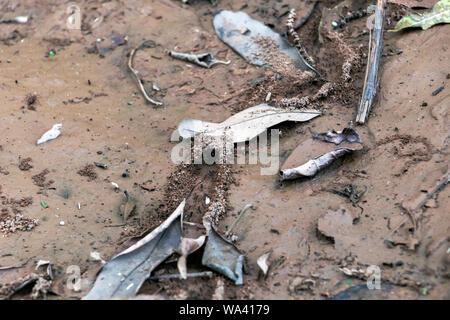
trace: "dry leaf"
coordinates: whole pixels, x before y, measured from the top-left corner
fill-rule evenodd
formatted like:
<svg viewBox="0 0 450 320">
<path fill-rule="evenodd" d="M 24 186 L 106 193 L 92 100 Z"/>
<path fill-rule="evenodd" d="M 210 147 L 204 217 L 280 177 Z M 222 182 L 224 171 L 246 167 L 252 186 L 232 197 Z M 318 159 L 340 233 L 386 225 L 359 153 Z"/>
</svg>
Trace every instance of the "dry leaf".
<svg viewBox="0 0 450 320">
<path fill-rule="evenodd" d="M 274 56 L 280 56 L 284 58 L 286 64 L 289 64 L 303 70 L 308 70 L 298 53 L 296 48 L 291 46 L 285 39 L 261 22 L 253 19 L 244 12 L 235 12 L 224 10 L 214 16 L 213 24 L 217 34 L 221 40 L 232 48 L 247 61 L 252 64 L 260 66 L 270 66 L 273 64 Z M 267 54 L 267 49 L 264 45 L 261 40 L 272 43 L 277 47 L 279 52 L 271 52 L 271 54 Z"/>
<path fill-rule="evenodd" d="M 322 114 L 317 110 L 289 110 L 272 107 L 266 104 L 263 104 L 248 108 L 232 116 L 221 123 L 213 123 L 192 119 L 182 121 L 178 127 L 178 132 L 184 138 L 188 138 L 193 137 L 198 134 L 211 137 L 222 138 L 226 137 L 227 141 L 231 141 L 234 143 L 243 142 L 251 139 L 262 133 L 267 129 L 280 123 L 287 121 L 299 121 L 297 122 L 308 121 Z"/>
<path fill-rule="evenodd" d="M 208 239 L 206 243 L 202 259 L 202 264 L 207 267 L 226 276 L 234 281 L 236 285 L 243 285 L 243 271 L 244 255 L 230 242 L 215 231 L 215 230 L 212 226 L 209 230 Z"/>
<path fill-rule="evenodd" d="M 143 283 L 157 266 L 179 249 L 182 233 L 180 216 L 182 216 L 185 204 L 185 200 L 183 200 L 174 212 L 160 225 L 149 234 L 132 246 L 117 255 L 105 265 L 99 274 L 91 291 L 82 299 L 87 300 L 92 300 L 118 298 L 128 298 L 136 295 Z"/>
<path fill-rule="evenodd" d="M 414 27 L 420 27 L 424 30 L 428 29 L 436 24 L 445 23 L 450 23 L 450 0 L 442 0 L 435 4 L 432 10 L 422 14 L 418 13 L 413 13 L 409 15 L 404 17 L 398 22 L 396 26 L 393 30 L 388 30 L 391 32 L 396 32 L 403 29 Z"/>
</svg>

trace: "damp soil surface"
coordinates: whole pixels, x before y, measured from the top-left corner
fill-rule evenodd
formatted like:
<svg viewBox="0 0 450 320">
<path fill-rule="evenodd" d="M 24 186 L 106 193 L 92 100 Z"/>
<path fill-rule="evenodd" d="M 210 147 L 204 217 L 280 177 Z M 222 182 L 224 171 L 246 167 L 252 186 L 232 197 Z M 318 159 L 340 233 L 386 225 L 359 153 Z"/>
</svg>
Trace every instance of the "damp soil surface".
<svg viewBox="0 0 450 320">
<path fill-rule="evenodd" d="M 253 204 L 233 230 L 235 244 L 246 256 L 244 285 L 238 287 L 221 275 L 201 279 L 147 281 L 139 293 L 179 299 L 371 299 L 450 299 L 450 249 L 449 188 L 442 188 L 417 211 L 411 210 L 448 174 L 450 134 L 449 130 L 450 80 L 448 25 L 385 34 L 379 74 L 380 87 L 367 124 L 357 127 L 365 148 L 340 160 L 313 178 L 282 182 L 278 175 L 261 175 L 263 165 L 175 165 L 171 160 L 173 134 L 182 120 L 191 118 L 220 123 L 237 112 L 267 101 L 272 106 L 307 106 L 319 109 L 325 114 L 306 123 L 287 123 L 276 126 L 280 129 L 279 166 L 297 146 L 319 131 L 341 130 L 354 121 L 363 88 L 369 38 L 365 15 L 333 30 L 331 23 L 336 17 L 367 8 L 367 1 L 281 1 L 192 0 L 188 5 L 176 0 L 76 1 L 82 13 L 80 29 L 67 28 L 67 5 L 57 1 L 0 1 L 0 284 L 0 298 L 31 299 L 28 291 L 6 296 L 3 290 L 34 273 L 37 260 L 49 260 L 53 267 L 53 279 L 46 293 L 48 299 L 79 299 L 87 293 L 102 265 L 89 255 L 95 251 L 106 261 L 156 227 L 187 197 L 185 216 L 192 226 L 201 226 L 203 217 L 214 215 L 217 230 L 224 235 L 247 204 Z M 251 65 L 218 39 L 211 21 L 218 10 L 243 11 L 281 34 L 286 35 L 286 22 L 291 8 L 296 9 L 297 20 L 312 12 L 297 34 L 322 77 L 300 72 L 281 74 L 275 70 Z M 210 52 L 215 58 L 232 63 L 207 69 L 169 57 L 168 50 L 197 54 Z M 390 29 L 417 1 L 396 0 L 386 6 L 386 28 Z M 128 65 L 131 51 L 139 46 L 132 62 L 151 97 L 164 103 L 161 107 L 146 102 Z M 369 266 L 379 267 L 383 290 L 364 291 Z M 137 201 L 134 213 L 124 224 L 120 212 L 125 190 Z M 84 280 L 80 291 L 71 290 L 66 284 L 74 265 Z M 60 137 L 36 146 L 41 135 L 58 123 L 62 124 Z M 271 250 L 269 275 L 261 278 L 256 260 Z M 177 273 L 175 256 L 159 266 L 154 275 Z M 188 272 L 203 271 L 200 250 L 188 258 Z M 29 16 L 25 24 L 10 22 L 16 16 Z M 345 215 L 353 218 L 342 225 L 339 217 Z M 417 7 L 429 6 L 429 1 L 417 2 Z M 266 55 L 275 49 L 268 45 Z M 320 226 L 329 222 L 325 232 Z"/>
</svg>

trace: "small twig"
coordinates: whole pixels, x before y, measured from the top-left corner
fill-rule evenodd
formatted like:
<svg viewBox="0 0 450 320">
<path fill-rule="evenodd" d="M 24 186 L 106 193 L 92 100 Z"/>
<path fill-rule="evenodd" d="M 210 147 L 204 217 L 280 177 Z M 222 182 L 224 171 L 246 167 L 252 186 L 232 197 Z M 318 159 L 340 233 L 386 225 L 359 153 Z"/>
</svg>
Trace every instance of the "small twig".
<svg viewBox="0 0 450 320">
<path fill-rule="evenodd" d="M 138 71 L 133 68 L 133 59 L 137 51 L 138 50 L 142 47 L 142 43 L 141 45 L 135 48 L 131 51 L 130 56 L 128 62 L 128 66 L 134 75 L 137 81 L 139 87 L 143 95 L 147 101 L 155 105 L 161 106 L 164 103 L 151 99 L 148 95 L 143 84 L 143 82 L 139 76 L 139 75 Z"/>
<path fill-rule="evenodd" d="M 109 225 L 105 225 L 104 227 L 120 227 L 128 225 L 125 223 L 124 224 L 120 224 L 112 225 L 113 224 Z"/>
<path fill-rule="evenodd" d="M 250 204 L 252 203 L 248 204 L 243 208 L 238 217 L 234 222 L 230 228 L 226 233 L 226 235 L 227 237 L 232 234 L 233 229 L 234 229 L 241 219 L 246 211 L 254 206 L 252 205 L 254 204 Z"/>
<path fill-rule="evenodd" d="M 13 269 L 20 268 L 26 265 L 31 258 L 28 259 L 24 262 L 20 264 L 11 266 L 0 267 L 0 271 L 8 270 Z"/>
<path fill-rule="evenodd" d="M 450 179 L 450 174 L 447 174 L 432 191 L 429 193 L 427 195 L 423 201 L 419 203 L 419 205 L 415 208 L 415 212 L 416 211 L 422 208 L 426 203 L 429 200 L 438 192 L 440 191 L 449 183 Z"/>
<path fill-rule="evenodd" d="M 380 56 L 381 56 L 384 27 L 384 20 L 385 12 L 384 7 L 386 3 L 386 0 L 378 0 L 377 6 L 375 12 L 375 19 L 373 29 L 373 38 L 371 35 L 369 43 L 368 62 L 363 92 L 362 97 L 356 119 L 356 122 L 360 124 L 364 124 L 367 118 L 378 87 L 378 73 Z M 373 18 L 369 16 L 368 21 L 371 21 Z"/>
<path fill-rule="evenodd" d="M 418 218 L 419 217 L 415 217 L 414 213 L 419 212 L 426 203 L 428 201 L 437 193 L 440 191 L 449 183 L 450 179 L 450 174 L 446 174 L 446 175 L 437 185 L 431 192 L 426 195 L 425 199 L 418 204 L 413 210 L 413 212 L 409 212 L 411 211 L 406 209 L 408 216 L 403 219 L 392 231 L 387 238 L 391 238 L 394 233 L 400 228 L 409 220 L 411 220 L 415 232 L 417 228 Z"/>
<path fill-rule="evenodd" d="M 182 279 L 182 278 L 181 274 L 165 274 L 163 275 L 153 276 L 149 278 L 149 280 L 153 280 L 170 279 Z M 188 273 L 186 274 L 187 278 L 200 277 L 205 277 L 212 278 L 213 276 L 213 272 L 209 271 L 205 271 L 205 272 L 192 273 Z"/>
</svg>

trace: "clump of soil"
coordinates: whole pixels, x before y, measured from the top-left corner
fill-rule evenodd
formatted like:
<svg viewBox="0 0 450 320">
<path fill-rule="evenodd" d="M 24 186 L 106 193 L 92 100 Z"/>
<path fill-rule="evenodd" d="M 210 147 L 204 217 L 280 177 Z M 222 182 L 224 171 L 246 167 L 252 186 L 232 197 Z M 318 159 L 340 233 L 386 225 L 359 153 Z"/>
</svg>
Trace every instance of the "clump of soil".
<svg viewBox="0 0 450 320">
<path fill-rule="evenodd" d="M 29 163 L 33 160 L 32 159 L 31 157 L 27 157 L 29 158 L 21 159 L 19 165 L 19 169 L 23 171 L 27 171 L 34 167 Z"/>
<path fill-rule="evenodd" d="M 52 180 L 46 181 L 46 176 L 49 172 L 49 170 L 48 169 L 44 169 L 43 171 L 36 175 L 32 176 L 32 181 L 33 179 L 34 184 L 42 188 L 47 188 L 52 184 L 55 182 Z"/>
<path fill-rule="evenodd" d="M 97 174 L 95 171 L 95 166 L 92 164 L 88 164 L 76 172 L 81 176 L 84 176 L 88 178 L 88 181 L 91 181 L 96 179 L 97 178 Z"/>
<path fill-rule="evenodd" d="M 32 197 L 27 197 L 23 198 L 19 200 L 14 200 L 14 203 L 20 206 L 21 207 L 26 207 L 32 204 L 33 202 L 33 201 Z"/>
<path fill-rule="evenodd" d="M 27 207 L 33 203 L 32 197 L 27 197 L 17 200 L 13 198 L 9 198 L 5 195 L 1 195 L 0 197 L 1 203 L 1 209 L 2 215 L 7 214 L 11 211 L 11 212 L 16 214 L 21 212 L 19 208 L 18 207 L 22 208 Z"/>
<path fill-rule="evenodd" d="M 31 94 L 27 94 L 25 98 L 25 102 L 27 106 L 28 110 L 32 110 L 34 111 L 36 110 L 36 106 L 38 102 L 38 95 L 35 93 L 29 93 Z"/>
</svg>

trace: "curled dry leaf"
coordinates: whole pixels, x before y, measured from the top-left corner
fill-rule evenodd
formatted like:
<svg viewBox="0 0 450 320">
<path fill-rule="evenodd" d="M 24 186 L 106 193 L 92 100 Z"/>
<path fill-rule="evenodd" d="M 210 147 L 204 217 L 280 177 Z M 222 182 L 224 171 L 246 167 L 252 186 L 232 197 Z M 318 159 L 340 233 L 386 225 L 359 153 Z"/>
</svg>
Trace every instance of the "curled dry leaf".
<svg viewBox="0 0 450 320">
<path fill-rule="evenodd" d="M 352 128 L 345 128 L 342 132 L 337 132 L 334 130 L 330 130 L 325 133 L 317 134 L 298 146 L 291 154 L 282 167 L 280 173 L 283 181 L 302 177 L 309 177 L 313 176 L 318 172 L 332 163 L 337 159 L 347 154 L 363 148 L 362 142 L 357 132 Z"/>
<path fill-rule="evenodd" d="M 169 55 L 174 58 L 185 61 L 190 62 L 205 68 L 210 68 L 215 65 L 218 64 L 225 64 L 227 65 L 231 63 L 231 61 L 225 61 L 217 60 L 209 53 L 197 54 L 192 54 L 182 53 L 173 51 L 169 51 Z"/>
</svg>

